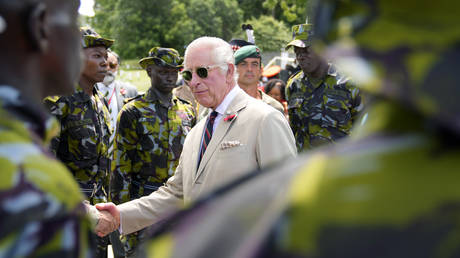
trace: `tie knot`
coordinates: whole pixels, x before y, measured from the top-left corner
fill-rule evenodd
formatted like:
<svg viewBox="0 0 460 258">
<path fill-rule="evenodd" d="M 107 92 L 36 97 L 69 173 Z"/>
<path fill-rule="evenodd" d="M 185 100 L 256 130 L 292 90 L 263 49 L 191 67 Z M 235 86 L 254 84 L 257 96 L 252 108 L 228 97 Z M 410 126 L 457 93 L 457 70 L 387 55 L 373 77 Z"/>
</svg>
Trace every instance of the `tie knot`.
<svg viewBox="0 0 460 258">
<path fill-rule="evenodd" d="M 218 112 L 214 111 L 212 112 L 211 112 L 210 116 L 210 120 L 215 120 L 216 116 L 217 118 Z"/>
</svg>

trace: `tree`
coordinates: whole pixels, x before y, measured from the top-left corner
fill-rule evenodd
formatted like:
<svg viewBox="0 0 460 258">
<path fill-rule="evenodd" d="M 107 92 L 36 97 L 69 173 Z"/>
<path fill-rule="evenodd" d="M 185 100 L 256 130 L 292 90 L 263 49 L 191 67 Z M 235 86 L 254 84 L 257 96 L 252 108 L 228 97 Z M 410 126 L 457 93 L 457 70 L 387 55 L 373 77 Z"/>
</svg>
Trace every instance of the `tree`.
<svg viewBox="0 0 460 258">
<path fill-rule="evenodd" d="M 118 0 L 116 7 L 116 14 L 113 31 L 114 31 L 114 36 L 117 41 L 115 47 L 122 56 L 126 58 L 139 58 L 145 56 L 150 48 L 155 46 L 174 47 L 178 47 L 170 44 L 167 40 L 167 36 L 169 32 L 169 28 L 173 27 L 176 23 L 175 17 L 185 15 L 185 13 L 179 13 L 184 10 L 176 7 L 176 1 L 164 0 L 156 0 L 154 6 L 150 0 L 138 0 L 134 1 L 128 0 Z"/>
<path fill-rule="evenodd" d="M 96 29 L 98 33 L 106 37 L 113 37 L 113 32 L 114 22 L 116 14 L 116 8 L 117 0 L 96 0 L 94 6 L 95 16 L 91 18 L 87 18 L 92 27 Z"/>
<path fill-rule="evenodd" d="M 154 46 L 173 47 L 183 53 L 185 46 L 197 37 L 207 35 L 220 37 L 228 41 L 241 24 L 243 12 L 239 9 L 237 0 L 209 0 L 205 1 L 197 0 L 138 0 L 134 1 L 128 0 L 96 0 L 95 15 L 91 22 L 93 27 L 103 35 L 117 40 L 113 48 L 124 58 L 140 58 L 146 55 L 149 49 Z"/>
<path fill-rule="evenodd" d="M 265 0 L 262 7 L 272 10 L 272 14 L 275 19 L 282 20 L 286 22 L 290 26 L 297 24 L 305 23 L 306 18 L 307 14 L 307 8 L 308 0 Z"/>
<path fill-rule="evenodd" d="M 198 0 L 182 0 L 187 2 L 187 13 L 189 20 L 191 23 L 191 29 L 190 33 L 196 37 L 203 36 L 214 36 L 223 38 L 225 40 L 229 40 L 234 32 L 240 27 L 242 20 L 242 12 L 239 8 L 236 0 L 210 0 L 206 1 Z"/>
<path fill-rule="evenodd" d="M 284 22 L 275 20 L 272 16 L 263 15 L 258 18 L 253 18 L 244 22 L 252 25 L 254 29 L 254 34 L 257 46 L 263 51 L 278 51 L 286 45 L 291 39 L 291 30 Z M 236 34 L 235 33 L 235 38 L 246 39 L 246 34 L 242 31 Z"/>
<path fill-rule="evenodd" d="M 261 16 L 262 15 L 269 15 L 271 10 L 267 10 L 269 9 L 263 7 L 263 3 L 267 0 L 238 0 L 239 7 L 243 12 L 243 18 L 244 20 L 248 20 L 252 18 L 257 18 Z"/>
</svg>

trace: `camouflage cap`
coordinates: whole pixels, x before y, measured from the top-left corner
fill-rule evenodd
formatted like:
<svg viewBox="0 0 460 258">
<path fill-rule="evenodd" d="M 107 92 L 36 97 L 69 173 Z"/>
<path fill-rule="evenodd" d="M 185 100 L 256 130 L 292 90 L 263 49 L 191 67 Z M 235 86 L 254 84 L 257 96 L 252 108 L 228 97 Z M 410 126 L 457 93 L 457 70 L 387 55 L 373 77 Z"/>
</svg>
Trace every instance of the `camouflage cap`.
<svg viewBox="0 0 460 258">
<path fill-rule="evenodd" d="M 249 57 L 256 58 L 261 58 L 261 52 L 259 48 L 255 45 L 246 45 L 237 50 L 234 54 L 235 62 L 236 65 L 243 61 L 246 58 L 251 58 Z"/>
<path fill-rule="evenodd" d="M 160 66 L 166 67 L 181 68 L 183 67 L 183 59 L 180 55 L 178 51 L 172 48 L 153 47 L 149 52 L 148 57 L 142 58 L 139 62 L 140 66 L 144 69 L 146 69 L 148 65 L 153 64 Z"/>
<path fill-rule="evenodd" d="M 313 34 L 312 25 L 310 24 L 301 24 L 297 25 L 294 25 L 292 28 L 293 36 L 293 40 L 287 44 L 286 49 L 290 48 L 292 46 L 296 46 L 302 48 L 304 48 L 310 46 Z"/>
<path fill-rule="evenodd" d="M 101 37 L 94 29 L 87 27 L 82 27 L 81 26 L 80 31 L 82 35 L 82 44 L 83 48 L 87 48 L 91 47 L 102 46 L 106 48 L 108 48 L 112 46 L 114 42 L 114 40 Z"/>
</svg>

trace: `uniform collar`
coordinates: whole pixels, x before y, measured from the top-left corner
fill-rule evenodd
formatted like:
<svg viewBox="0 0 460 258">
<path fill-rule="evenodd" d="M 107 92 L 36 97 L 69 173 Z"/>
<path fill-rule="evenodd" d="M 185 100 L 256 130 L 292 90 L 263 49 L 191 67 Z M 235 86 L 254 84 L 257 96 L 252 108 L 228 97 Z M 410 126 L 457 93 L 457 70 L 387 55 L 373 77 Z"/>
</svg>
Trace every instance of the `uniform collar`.
<svg viewBox="0 0 460 258">
<path fill-rule="evenodd" d="M 149 102 L 159 102 L 160 104 L 166 108 L 168 108 L 172 106 L 175 99 L 174 95 L 171 92 L 172 97 L 170 101 L 167 103 L 163 102 L 159 95 L 160 94 L 153 86 L 149 88 L 145 95 L 145 99 Z"/>
<path fill-rule="evenodd" d="M 83 90 L 83 88 L 79 85 L 78 84 L 75 90 L 73 95 L 76 101 L 79 102 L 87 102 L 91 100 L 91 96 L 87 95 Z M 93 94 L 94 96 L 97 92 L 97 88 L 95 87 L 93 87 Z"/>
<path fill-rule="evenodd" d="M 318 88 L 326 79 L 327 77 L 332 76 L 334 77 L 337 76 L 336 68 L 330 63 L 328 63 L 328 68 L 326 74 L 321 78 L 317 79 L 308 77 L 304 72 L 303 75 L 305 81 L 309 81 L 314 87 L 314 88 Z"/>
</svg>

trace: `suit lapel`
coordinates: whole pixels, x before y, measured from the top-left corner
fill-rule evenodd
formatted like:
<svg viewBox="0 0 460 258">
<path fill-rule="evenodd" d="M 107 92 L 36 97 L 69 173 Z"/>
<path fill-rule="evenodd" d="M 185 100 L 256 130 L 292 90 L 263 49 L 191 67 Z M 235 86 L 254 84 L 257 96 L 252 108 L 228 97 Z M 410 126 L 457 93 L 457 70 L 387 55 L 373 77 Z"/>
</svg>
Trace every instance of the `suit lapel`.
<svg viewBox="0 0 460 258">
<path fill-rule="evenodd" d="M 246 106 L 248 98 L 246 93 L 244 91 L 240 91 L 235 97 L 225 112 L 222 119 L 219 123 L 213 135 L 204 155 L 201 161 L 196 174 L 195 182 L 201 174 L 213 155 L 220 145 L 225 136 L 228 132 L 234 122 L 236 121 L 238 112 Z M 225 121 L 226 116 L 236 115 L 233 119 L 229 121 Z M 198 154 L 201 142 L 201 136 L 198 145 Z M 204 129 L 204 125 L 201 129 L 201 133 Z M 196 159 L 198 162 L 198 156 L 197 154 Z"/>
<path fill-rule="evenodd" d="M 195 129 L 196 135 L 192 138 L 190 139 L 194 139 L 191 141 L 192 147 L 191 162 L 193 162 L 192 169 L 193 176 L 194 180 L 193 180 L 194 182 L 197 178 L 198 161 L 198 157 L 200 150 L 202 137 L 204 128 L 206 124 L 207 119 L 203 118 L 204 121 L 200 122 L 194 126 L 197 127 L 192 129 Z"/>
</svg>

